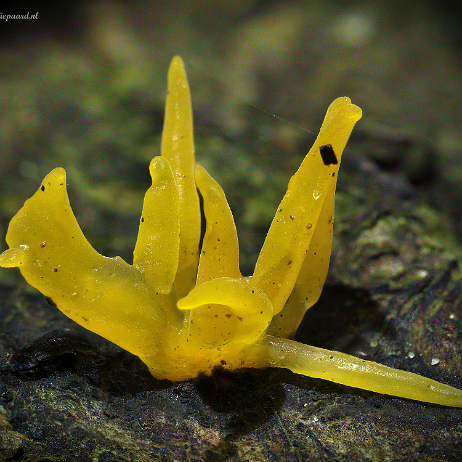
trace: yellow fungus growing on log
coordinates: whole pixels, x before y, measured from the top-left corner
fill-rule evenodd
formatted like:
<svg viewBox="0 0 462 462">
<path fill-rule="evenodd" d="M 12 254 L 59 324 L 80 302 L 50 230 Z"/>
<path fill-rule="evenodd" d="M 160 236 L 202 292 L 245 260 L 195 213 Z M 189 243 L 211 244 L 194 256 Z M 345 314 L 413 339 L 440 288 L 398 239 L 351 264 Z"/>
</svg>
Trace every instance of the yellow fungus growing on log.
<svg viewBox="0 0 462 462">
<path fill-rule="evenodd" d="M 341 156 L 355 123 L 361 118 L 361 110 L 346 97 L 337 98 L 329 107 L 317 139 L 289 183 L 287 191 L 276 212 L 252 276 L 244 278 L 239 271 L 238 239 L 233 217 L 221 188 L 202 166 L 195 166 L 191 101 L 183 61 L 175 56 L 170 67 L 161 154 L 150 163 L 152 185 L 146 193 L 132 266 L 118 257 L 110 258 L 100 255 L 86 240 L 72 212 L 67 195 L 65 171 L 59 167 L 47 175 L 38 190 L 12 219 L 6 237 L 9 248 L 0 255 L 0 267 L 18 267 L 26 280 L 45 295 L 61 311 L 79 324 L 140 357 L 155 378 L 180 381 L 211 373 L 217 365 L 229 369 L 248 367 L 283 367 L 298 373 L 380 393 L 462 408 L 462 391 L 415 374 L 394 369 L 338 352 L 329 351 L 290 340 L 307 310 L 319 297 L 327 274 L 331 246 L 336 182 Z M 200 249 L 201 214 L 196 186 L 203 198 L 206 232 Z"/>
</svg>

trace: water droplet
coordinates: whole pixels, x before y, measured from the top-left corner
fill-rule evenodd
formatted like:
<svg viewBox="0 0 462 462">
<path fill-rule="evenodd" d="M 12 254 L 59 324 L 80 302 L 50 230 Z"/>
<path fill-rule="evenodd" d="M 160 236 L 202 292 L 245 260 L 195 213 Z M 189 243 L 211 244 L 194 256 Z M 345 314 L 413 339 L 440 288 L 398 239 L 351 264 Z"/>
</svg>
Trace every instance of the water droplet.
<svg viewBox="0 0 462 462">
<path fill-rule="evenodd" d="M 319 191 L 315 190 L 313 192 L 313 197 L 316 201 L 320 196 L 320 195 Z"/>
<path fill-rule="evenodd" d="M 424 270 L 425 269 L 421 269 L 417 271 L 417 276 L 421 278 L 424 278 L 428 276 L 428 271 Z"/>
</svg>

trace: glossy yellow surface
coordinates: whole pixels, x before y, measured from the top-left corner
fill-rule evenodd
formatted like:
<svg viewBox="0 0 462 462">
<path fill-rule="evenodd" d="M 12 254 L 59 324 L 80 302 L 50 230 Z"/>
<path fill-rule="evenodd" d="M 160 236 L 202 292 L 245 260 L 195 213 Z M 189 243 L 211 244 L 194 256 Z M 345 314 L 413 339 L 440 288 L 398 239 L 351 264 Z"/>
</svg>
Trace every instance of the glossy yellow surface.
<svg viewBox="0 0 462 462">
<path fill-rule="evenodd" d="M 238 240 L 233 218 L 222 189 L 202 166 L 195 166 L 191 101 L 184 67 L 180 58 L 175 57 L 170 67 L 161 156 L 153 159 L 150 166 L 152 184 L 145 196 L 133 266 L 118 257 L 108 258 L 97 253 L 83 236 L 68 202 L 65 171 L 59 167 L 46 176 L 41 186 L 11 221 L 6 238 L 10 248 L 0 255 L 0 267 L 18 266 L 26 281 L 38 289 L 71 319 L 117 344 L 141 358 L 155 377 L 175 381 L 193 378 L 201 373 L 210 374 L 216 366 L 232 369 L 247 367 L 284 367 L 295 372 L 381 393 L 462 408 L 462 391 L 417 375 L 393 369 L 341 353 L 329 351 L 288 340 L 296 330 L 305 312 L 319 297 L 327 274 L 331 245 L 336 181 L 341 155 L 355 124 L 361 117 L 361 110 L 345 97 L 336 99 L 329 107 L 317 139 L 297 172 L 290 180 L 286 194 L 278 207 L 252 276 L 243 278 L 239 270 Z M 199 246 L 201 218 L 196 185 L 203 197 L 206 231 L 200 250 Z"/>
</svg>

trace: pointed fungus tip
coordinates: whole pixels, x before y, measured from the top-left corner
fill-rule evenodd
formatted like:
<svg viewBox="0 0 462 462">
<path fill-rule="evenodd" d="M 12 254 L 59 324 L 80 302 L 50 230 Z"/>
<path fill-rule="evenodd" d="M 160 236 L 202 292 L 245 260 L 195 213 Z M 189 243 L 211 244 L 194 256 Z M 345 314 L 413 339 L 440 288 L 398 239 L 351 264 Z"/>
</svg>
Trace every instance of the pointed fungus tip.
<svg viewBox="0 0 462 462">
<path fill-rule="evenodd" d="M 56 180 L 60 182 L 65 182 L 66 180 L 66 173 L 64 169 L 65 168 L 59 167 L 53 170 L 46 176 L 44 182 L 46 179 L 51 180 Z"/>
<path fill-rule="evenodd" d="M 183 59 L 179 56 L 177 55 L 172 58 L 172 60 L 170 64 L 169 72 L 185 72 L 184 64 Z"/>
</svg>

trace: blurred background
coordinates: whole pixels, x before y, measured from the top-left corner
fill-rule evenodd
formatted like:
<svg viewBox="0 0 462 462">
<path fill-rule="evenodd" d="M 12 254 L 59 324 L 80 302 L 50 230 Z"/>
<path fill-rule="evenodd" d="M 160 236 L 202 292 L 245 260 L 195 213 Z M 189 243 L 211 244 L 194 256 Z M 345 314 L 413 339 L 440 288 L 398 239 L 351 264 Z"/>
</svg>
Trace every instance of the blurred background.
<svg viewBox="0 0 462 462">
<path fill-rule="evenodd" d="M 31 2 L 3 7 L 0 22 L 0 231 L 1 249 L 9 220 L 52 168 L 62 165 L 67 171 L 71 204 L 86 235 L 99 251 L 111 256 L 119 253 L 129 261 L 136 237 L 143 195 L 149 184 L 148 161 L 159 152 L 168 65 L 173 55 L 183 56 L 190 81 L 194 109 L 197 158 L 223 185 L 239 227 L 244 254 L 255 254 L 288 182 L 315 138 L 329 103 L 338 96 L 348 96 L 363 109 L 363 119 L 359 122 L 345 154 L 358 169 L 390 172 L 406 188 L 411 188 L 452 218 L 455 233 L 462 234 L 462 134 L 461 9 L 452 2 L 355 1 L 199 0 L 192 2 L 142 1 L 74 1 L 44 6 Z M 6 19 L 6 15 L 28 14 L 38 19 Z M 349 181 L 341 171 L 340 182 Z"/>
</svg>

